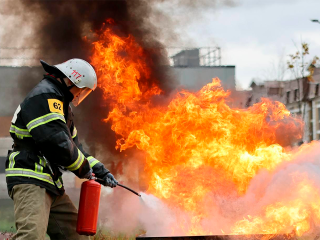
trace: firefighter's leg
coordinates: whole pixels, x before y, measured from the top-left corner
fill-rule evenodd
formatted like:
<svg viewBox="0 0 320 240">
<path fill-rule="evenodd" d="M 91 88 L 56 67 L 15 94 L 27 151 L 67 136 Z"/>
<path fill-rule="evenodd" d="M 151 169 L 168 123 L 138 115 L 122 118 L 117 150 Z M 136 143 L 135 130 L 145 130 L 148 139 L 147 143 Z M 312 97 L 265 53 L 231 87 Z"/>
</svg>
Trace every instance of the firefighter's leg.
<svg viewBox="0 0 320 240">
<path fill-rule="evenodd" d="M 13 199 L 14 203 L 14 213 L 16 225 L 17 233 L 11 239 L 28 240 L 44 240 L 46 233 L 47 229 L 50 210 L 52 199 L 50 195 L 46 191 L 46 189 L 40 187 L 32 184 L 21 184 L 14 186 L 14 187 L 10 195 Z"/>
<path fill-rule="evenodd" d="M 52 205 L 49 220 L 48 228 L 47 232 L 51 240 L 66 240 L 64 239 L 73 240 L 89 240 L 89 237 L 80 235 L 76 232 L 76 228 L 78 212 L 76 208 L 72 202 L 67 194 L 61 196 L 57 196 Z"/>
</svg>

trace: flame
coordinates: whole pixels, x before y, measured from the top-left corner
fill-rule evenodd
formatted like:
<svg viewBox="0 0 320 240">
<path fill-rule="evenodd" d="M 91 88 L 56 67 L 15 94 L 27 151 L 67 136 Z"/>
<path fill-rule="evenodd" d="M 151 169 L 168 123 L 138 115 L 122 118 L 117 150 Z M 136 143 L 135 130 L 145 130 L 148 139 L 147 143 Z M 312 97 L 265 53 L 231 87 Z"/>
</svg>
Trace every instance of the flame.
<svg viewBox="0 0 320 240">
<path fill-rule="evenodd" d="M 266 206 L 263 213 L 256 217 L 249 216 L 238 222 L 234 227 L 233 232 L 238 234 L 241 233 L 250 234 L 263 233 L 267 234 L 295 232 L 297 236 L 301 236 L 312 228 L 312 225 L 320 225 L 320 204 L 319 206 L 320 196 L 319 189 L 315 187 L 312 183 L 305 179 L 300 181 L 294 191 L 296 191 L 298 198 L 293 200 L 289 200 L 285 202 L 279 202 Z"/>
<path fill-rule="evenodd" d="M 147 66 L 146 62 L 152 60 L 143 58 L 144 54 L 144 50 L 140 46 L 136 44 L 134 38 L 130 36 L 122 38 L 112 33 L 111 29 L 107 28 L 99 36 L 100 40 L 93 43 L 94 45 L 94 53 L 91 59 L 91 64 L 96 67 L 96 69 L 99 74 L 99 82 L 98 86 L 104 91 L 105 98 L 128 106 L 133 103 L 141 100 L 148 99 L 153 95 L 157 95 L 161 93 L 159 87 L 154 84 L 150 86 L 146 82 L 138 81 L 142 79 L 148 79 L 150 76 L 150 70 Z M 109 24 L 113 22 L 108 19 Z"/>
<path fill-rule="evenodd" d="M 152 61 L 141 46 L 136 42 L 133 36 L 120 37 L 113 32 L 107 23 L 94 43 L 94 52 L 90 62 L 97 70 L 99 85 L 104 94 L 105 100 L 113 107 L 105 121 L 110 121 L 113 129 L 118 136 L 117 147 L 120 151 L 135 147 L 146 153 L 145 170 L 149 187 L 148 192 L 165 201 L 169 206 L 180 209 L 191 216 L 191 226 L 185 230 L 186 234 L 209 234 L 201 228 L 201 220 L 209 216 L 203 203 L 209 194 L 227 195 L 236 193 L 239 197 L 245 194 L 252 179 L 263 169 L 271 173 L 282 163 L 292 160 L 292 153 L 283 147 L 302 137 L 303 123 L 292 116 L 282 103 L 265 99 L 246 110 L 232 109 L 227 104 L 229 93 L 221 87 L 220 80 L 215 78 L 198 92 L 180 91 L 172 99 L 168 106 L 160 106 L 153 104 L 152 97 L 162 94 L 157 79 L 150 79 Z M 285 232 L 294 228 L 298 234 L 308 231 L 310 211 L 305 213 L 304 201 L 293 200 L 286 202 L 279 202 L 266 208 L 263 217 L 247 218 L 235 224 L 232 233 L 270 233 Z M 313 191 L 311 187 L 300 191 Z"/>
</svg>

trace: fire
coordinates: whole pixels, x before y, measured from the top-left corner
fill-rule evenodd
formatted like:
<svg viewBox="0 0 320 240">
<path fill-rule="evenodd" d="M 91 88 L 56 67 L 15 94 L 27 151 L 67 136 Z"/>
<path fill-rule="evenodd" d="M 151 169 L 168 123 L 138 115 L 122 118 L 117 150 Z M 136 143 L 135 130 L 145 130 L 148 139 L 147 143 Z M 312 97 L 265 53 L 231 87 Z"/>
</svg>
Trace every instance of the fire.
<svg viewBox="0 0 320 240">
<path fill-rule="evenodd" d="M 253 217 L 249 216 L 241 221 L 237 222 L 233 230 L 234 233 L 250 234 L 261 233 L 271 234 L 278 233 L 287 233 L 294 232 L 299 236 L 308 231 L 315 225 L 318 226 L 320 223 L 320 204 L 319 206 L 320 196 L 319 189 L 306 179 L 302 179 L 293 190 L 297 192 L 298 199 L 288 200 L 285 202 L 277 202 L 274 204 L 266 206 L 263 213 L 259 216 Z"/>
<path fill-rule="evenodd" d="M 146 82 L 138 81 L 141 79 L 148 79 L 150 75 L 150 71 L 147 66 L 146 61 L 143 57 L 143 49 L 135 43 L 134 37 L 130 36 L 126 38 L 122 38 L 112 33 L 110 28 L 108 28 L 100 34 L 100 40 L 94 43 L 95 50 L 91 63 L 99 73 L 99 87 L 104 91 L 106 99 L 111 100 L 124 105 L 130 106 L 130 104 L 144 99 L 148 100 L 153 95 L 158 95 L 161 91 L 158 86 L 154 85 L 149 86 Z M 112 23 L 112 19 L 107 22 Z"/>
<path fill-rule="evenodd" d="M 149 82 L 152 61 L 132 36 L 122 37 L 116 35 L 107 24 L 99 35 L 99 40 L 93 43 L 94 47 L 91 63 L 97 70 L 99 85 L 112 108 L 106 121 L 110 121 L 113 129 L 118 136 L 117 147 L 120 151 L 135 147 L 146 153 L 145 170 L 149 187 L 148 192 L 163 200 L 173 208 L 179 208 L 191 216 L 191 227 L 186 230 L 186 234 L 207 234 L 201 227 L 201 220 L 209 216 L 204 203 L 209 194 L 229 195 L 236 194 L 239 198 L 245 194 L 252 179 L 262 170 L 272 173 L 279 165 L 292 159 L 292 153 L 285 148 L 290 142 L 301 138 L 303 123 L 291 116 L 283 104 L 265 99 L 246 110 L 232 109 L 227 104 L 229 93 L 222 88 L 219 79 L 215 79 L 197 92 L 182 91 L 177 93 L 166 107 L 153 104 L 152 98 L 162 93 L 155 78 Z M 316 209 L 316 202 L 312 203 L 315 208 L 305 211 L 304 201 L 298 200 L 279 202 L 267 207 L 263 216 L 249 217 L 235 224 L 232 233 L 274 233 L 295 230 L 299 234 L 308 231 L 310 211 Z M 313 192 L 311 184 L 308 189 L 302 188 L 298 191 Z M 286 220 L 280 217 L 285 216 Z"/>
</svg>

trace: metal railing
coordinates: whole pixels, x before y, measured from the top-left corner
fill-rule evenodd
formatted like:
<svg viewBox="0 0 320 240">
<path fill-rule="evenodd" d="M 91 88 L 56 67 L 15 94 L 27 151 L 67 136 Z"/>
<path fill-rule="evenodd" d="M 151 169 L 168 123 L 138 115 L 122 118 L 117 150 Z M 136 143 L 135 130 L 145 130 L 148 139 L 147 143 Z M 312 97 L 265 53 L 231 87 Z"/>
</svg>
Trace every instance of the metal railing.
<svg viewBox="0 0 320 240">
<path fill-rule="evenodd" d="M 209 47 L 191 48 L 175 47 L 167 47 L 166 50 L 168 54 L 168 58 L 170 66 L 188 67 L 190 64 L 196 66 L 217 66 L 221 65 L 221 47 Z M 39 60 L 45 56 L 40 57 L 38 56 L 40 48 L 30 47 L 0 47 L 0 66 L 35 66 L 39 65 Z M 46 56 L 46 60 L 50 59 L 54 61 L 54 56 Z"/>
<path fill-rule="evenodd" d="M 185 53 L 184 55 L 185 61 L 186 62 L 188 62 L 188 60 L 195 61 L 199 60 L 199 66 L 220 66 L 221 64 L 221 48 L 219 47 L 205 47 L 195 48 L 189 47 L 191 48 L 173 47 L 170 47 L 166 48 L 168 53 L 170 64 L 171 66 L 175 66 L 175 58 L 177 58 Z M 199 54 L 187 54 L 187 53 L 192 51 L 195 53 L 195 50 L 197 50 Z"/>
</svg>

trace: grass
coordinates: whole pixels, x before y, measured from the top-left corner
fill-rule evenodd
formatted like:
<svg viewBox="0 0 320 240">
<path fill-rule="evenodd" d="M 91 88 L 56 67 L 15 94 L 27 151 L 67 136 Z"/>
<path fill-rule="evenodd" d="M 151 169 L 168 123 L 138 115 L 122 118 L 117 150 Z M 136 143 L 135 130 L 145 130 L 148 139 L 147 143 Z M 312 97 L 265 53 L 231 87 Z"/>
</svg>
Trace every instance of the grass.
<svg viewBox="0 0 320 240">
<path fill-rule="evenodd" d="M 0 202 L 0 232 L 15 232 L 15 230 L 14 211 L 13 201 L 10 199 L 1 199 Z"/>
<path fill-rule="evenodd" d="M 13 201 L 10 199 L 0 199 L 0 233 L 12 233 L 16 231 L 15 227 L 14 214 L 14 210 Z M 95 236 L 93 236 L 89 239 L 94 240 L 134 240 L 136 237 L 145 233 L 143 230 L 138 229 L 132 232 L 132 234 L 119 233 L 115 233 L 109 230 L 100 228 Z"/>
</svg>

